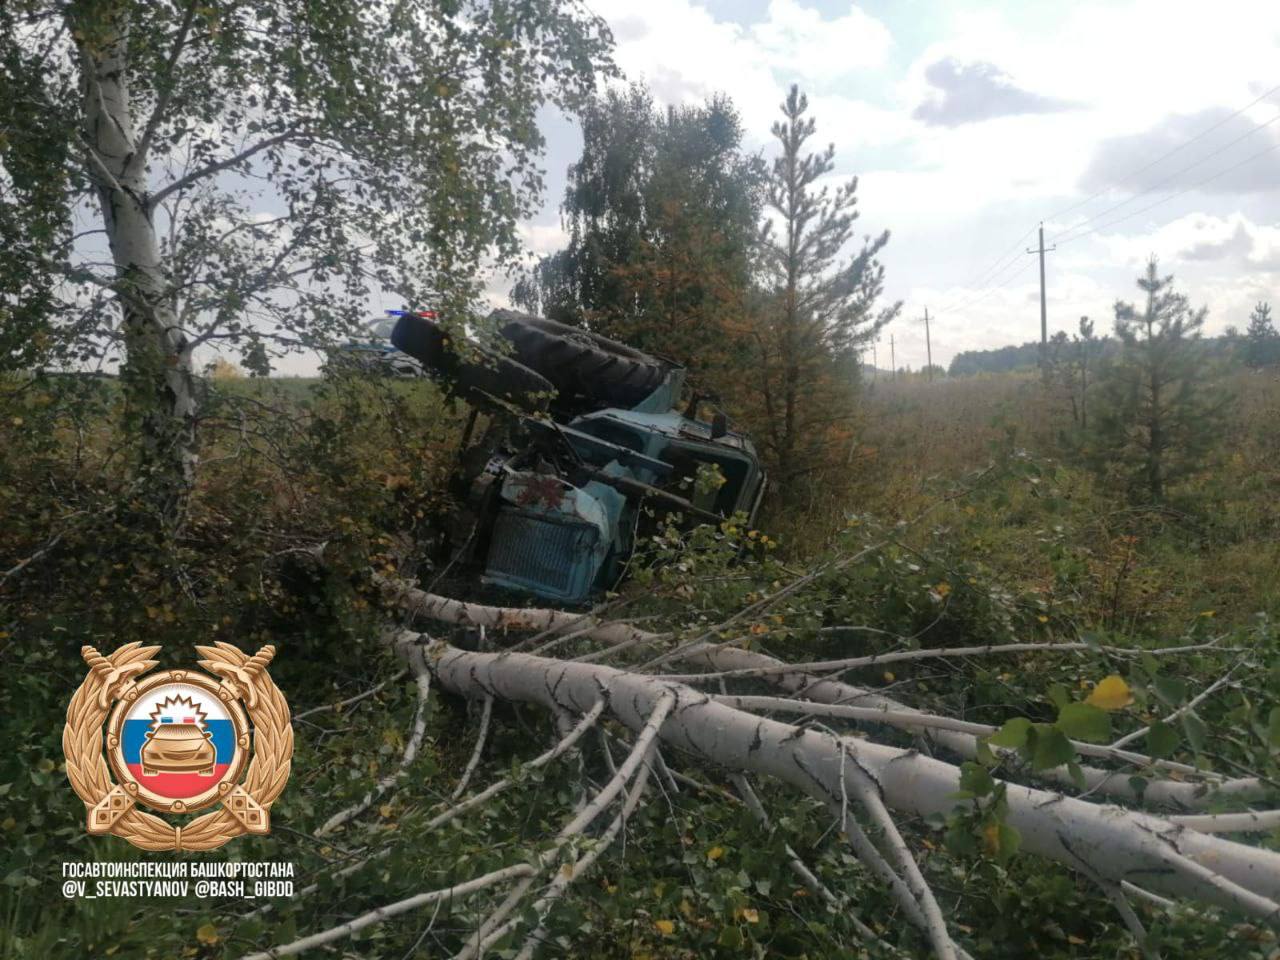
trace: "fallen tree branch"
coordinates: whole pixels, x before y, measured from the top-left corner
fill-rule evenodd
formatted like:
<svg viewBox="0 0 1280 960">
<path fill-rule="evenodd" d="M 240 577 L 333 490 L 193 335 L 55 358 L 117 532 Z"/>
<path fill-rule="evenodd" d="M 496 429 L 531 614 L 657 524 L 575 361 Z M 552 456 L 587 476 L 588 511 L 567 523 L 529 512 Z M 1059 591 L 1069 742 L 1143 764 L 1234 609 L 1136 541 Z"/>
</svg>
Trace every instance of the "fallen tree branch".
<svg viewBox="0 0 1280 960">
<path fill-rule="evenodd" d="M 631 753 L 611 778 L 589 803 L 565 824 L 557 834 L 551 849 L 537 856 L 536 873 L 522 881 L 503 902 L 480 926 L 475 934 L 455 956 L 454 960 L 469 960 L 479 955 L 510 929 L 505 920 L 523 901 L 535 879 L 571 840 L 580 835 L 613 801 L 635 775 L 638 767 L 645 762 L 662 725 L 675 705 L 676 699 L 672 693 L 663 693 L 654 699 L 649 714 L 644 720 Z M 525 655 L 513 655 L 525 659 L 533 659 Z M 558 705 L 553 696 L 550 705 Z"/>
<path fill-rule="evenodd" d="M 656 745 L 651 743 L 642 761 L 642 766 L 625 798 L 622 809 L 589 851 L 566 868 L 560 869 L 534 906 L 535 910 L 544 921 L 553 904 L 564 895 L 570 885 L 589 869 L 608 849 L 625 826 L 644 794 L 648 779 L 655 766 L 652 761 L 656 754 Z M 515 960 L 531 960 L 538 945 L 546 939 L 546 930 L 543 922 L 529 934 Z"/>
<path fill-rule="evenodd" d="M 331 929 L 299 939 L 290 943 L 247 956 L 242 960 L 270 960 L 295 955 L 355 934 L 359 931 L 403 913 L 434 903 L 443 903 L 513 879 L 528 877 L 534 873 L 534 868 L 527 864 L 519 864 L 492 872 L 446 889 L 419 894 L 376 909 Z"/>
<path fill-rule="evenodd" d="M 812 871 L 789 844 L 785 844 L 784 849 L 791 869 L 808 889 L 833 908 L 843 908 L 846 904 L 845 900 L 837 897 Z M 739 773 L 732 773 L 730 779 L 746 806 L 765 829 L 772 834 L 774 828 L 768 813 L 747 778 Z M 858 933 L 863 937 L 870 940 L 878 939 L 875 933 L 856 916 L 850 915 L 850 919 Z"/>
<path fill-rule="evenodd" d="M 842 718 L 883 724 L 905 729 L 946 730 L 966 733 L 981 738 L 989 737 L 998 731 L 996 726 L 908 710 L 892 710 L 887 707 L 861 707 L 845 705 L 820 704 L 805 700 L 759 696 L 718 695 L 715 699 L 737 708 L 752 711 L 760 710 Z M 1114 760 L 1152 769 L 1161 769 L 1211 780 L 1222 780 L 1219 776 L 1192 766 L 1102 745 L 1072 740 L 1072 744 L 1081 755 Z"/>
<path fill-rule="evenodd" d="M 636 731 L 644 731 L 661 703 L 675 703 L 669 718 L 657 731 L 664 743 L 721 766 L 776 777 L 827 803 L 831 799 L 844 754 L 856 760 L 858 768 L 874 780 L 886 806 L 917 816 L 949 813 L 955 802 L 948 798 L 960 788 L 958 768 L 911 751 L 863 741 L 845 741 L 731 708 L 687 686 L 600 665 L 547 660 L 522 654 L 487 654 L 467 652 L 405 632 L 397 640 L 397 649 L 427 646 L 433 674 L 445 688 L 466 696 L 484 690 L 505 700 L 580 710 L 607 694 L 612 714 Z M 1083 855 L 1098 875 L 1117 882 L 1134 876 L 1164 892 L 1233 908 L 1272 921 L 1280 907 L 1280 854 L 1194 831 L 1154 816 L 1068 797 L 1006 782 L 1007 822 L 1020 831 L 1024 851 L 1072 865 Z M 580 817 L 597 812 L 593 803 Z M 826 788 L 815 787 L 815 776 Z"/>
<path fill-rule="evenodd" d="M 1100 648 L 1086 643 L 1069 642 L 1065 643 L 1018 643 L 892 651 L 853 658 L 768 665 L 696 674 L 664 674 L 666 678 L 683 683 L 695 684 L 713 680 L 769 677 L 777 674 L 798 671 L 807 673 L 828 672 L 842 673 L 850 670 L 912 660 L 1036 652 L 1077 652 L 1085 650 L 1101 650 L 1114 654 L 1136 655 L 1145 652 L 1165 654 L 1200 651 L 1206 649 L 1204 645 L 1168 648 L 1157 651 L 1132 650 L 1124 648 Z"/>
<path fill-rule="evenodd" d="M 318 713 L 332 711 L 340 711 L 378 693 L 387 686 L 403 677 L 406 672 L 403 668 L 390 677 L 371 688 L 344 700 L 329 704 L 322 704 L 293 715 L 292 719 L 296 722 Z"/>
<path fill-rule="evenodd" d="M 419 654 L 416 658 L 410 657 L 410 668 L 414 674 L 417 690 L 417 702 L 410 736 L 406 742 L 400 762 L 394 771 L 377 782 L 374 788 L 357 803 L 333 815 L 314 834 L 318 837 L 324 837 L 356 818 L 371 807 L 386 791 L 396 784 L 415 760 L 426 730 L 431 673 Z"/>
<path fill-rule="evenodd" d="M 477 735 L 475 746 L 458 784 L 450 797 L 450 801 L 455 801 L 464 794 L 472 776 L 479 764 L 487 737 L 493 708 L 493 697 L 485 695 L 479 729 Z"/>
</svg>

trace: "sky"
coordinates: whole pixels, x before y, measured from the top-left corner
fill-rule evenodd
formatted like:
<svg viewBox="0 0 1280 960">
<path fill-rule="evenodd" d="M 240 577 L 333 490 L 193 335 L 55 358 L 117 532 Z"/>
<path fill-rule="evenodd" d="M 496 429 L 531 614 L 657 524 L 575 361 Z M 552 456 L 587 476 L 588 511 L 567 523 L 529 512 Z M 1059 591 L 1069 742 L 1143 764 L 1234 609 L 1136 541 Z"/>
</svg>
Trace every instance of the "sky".
<svg viewBox="0 0 1280 960">
<path fill-rule="evenodd" d="M 1280 289 L 1280 3 L 1263 0 L 1016 0 L 644 0 L 586 0 L 616 35 L 615 60 L 628 78 L 647 82 L 661 103 L 696 103 L 719 91 L 730 95 L 741 112 L 749 149 L 775 155 L 768 132 L 790 83 L 806 91 L 817 126 L 814 147 L 835 144 L 835 181 L 858 175 L 863 233 L 892 232 L 884 256 L 888 301 L 902 300 L 903 314 L 882 336 L 876 360 L 886 368 L 891 333 L 899 366 L 925 363 L 924 309 L 930 312 L 934 363 L 946 364 L 958 352 L 1038 339 L 1040 320 L 1035 230 L 1043 220 L 1046 240 L 1046 289 L 1049 331 L 1074 331 L 1082 314 L 1109 332 L 1116 300 L 1137 298 L 1136 278 L 1153 255 L 1195 304 L 1209 307 L 1208 333 L 1246 326 L 1251 307 Z M 548 190 L 543 211 L 522 228 L 532 253 L 550 253 L 565 244 L 558 211 L 567 169 L 582 144 L 574 122 L 549 112 L 544 115 Z"/>
</svg>

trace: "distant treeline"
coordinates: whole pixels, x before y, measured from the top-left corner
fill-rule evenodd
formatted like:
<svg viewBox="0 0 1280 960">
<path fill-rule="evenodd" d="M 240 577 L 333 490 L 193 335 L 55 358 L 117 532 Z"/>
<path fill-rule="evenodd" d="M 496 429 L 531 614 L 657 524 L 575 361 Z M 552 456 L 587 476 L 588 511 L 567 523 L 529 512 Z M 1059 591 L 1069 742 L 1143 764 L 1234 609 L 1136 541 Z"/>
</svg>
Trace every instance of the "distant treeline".
<svg viewBox="0 0 1280 960">
<path fill-rule="evenodd" d="M 1039 366 L 1040 346 L 1038 340 L 989 350 L 964 351 L 954 357 L 948 369 L 948 376 L 969 376 L 981 373 L 1001 373 L 1023 370 L 1033 370 Z M 1210 358 L 1230 361 L 1239 360 L 1242 339 L 1238 334 L 1204 338 L 1196 345 Z M 1104 337 L 1095 342 L 1096 356 L 1110 357 L 1118 348 L 1118 343 L 1113 337 Z M 1049 342 L 1050 359 L 1058 351 L 1071 351 L 1075 345 L 1060 338 Z"/>
</svg>

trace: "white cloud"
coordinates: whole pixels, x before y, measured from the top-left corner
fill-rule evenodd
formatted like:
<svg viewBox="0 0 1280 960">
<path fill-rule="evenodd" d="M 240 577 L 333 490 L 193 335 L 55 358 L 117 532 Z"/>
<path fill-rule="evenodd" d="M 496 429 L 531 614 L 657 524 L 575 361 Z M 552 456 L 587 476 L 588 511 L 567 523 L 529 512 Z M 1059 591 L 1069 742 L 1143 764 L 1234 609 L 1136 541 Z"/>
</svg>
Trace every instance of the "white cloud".
<svg viewBox="0 0 1280 960">
<path fill-rule="evenodd" d="M 757 22 L 745 25 L 718 18 L 695 0 L 592 0 L 592 6 L 613 25 L 618 39 L 617 62 L 630 77 L 647 80 L 662 101 L 691 103 L 721 90 L 734 98 L 750 143 L 774 152 L 767 133 L 789 84 L 798 81 L 807 92 L 818 127 L 814 148 L 835 142 L 838 173 L 859 173 L 862 223 L 868 233 L 890 228 L 894 236 L 885 253 L 889 298 L 907 301 L 906 316 L 919 317 L 923 305 L 963 307 L 939 316 L 933 335 L 935 360 L 946 362 L 959 350 L 1035 339 L 1039 331 L 1039 289 L 1033 258 L 1020 254 L 1013 270 L 974 285 L 981 272 L 1039 220 L 1064 212 L 1046 227 L 1049 240 L 1126 198 L 1125 170 L 1108 171 L 1111 190 L 1071 211 L 1093 188 L 1080 183 L 1107 141 L 1168 128 L 1185 137 L 1243 105 L 1279 81 L 1280 4 L 1243 0 L 1082 0 L 1060 5 L 997 5 L 930 0 L 922 5 L 936 16 L 913 24 L 910 37 L 890 34 L 897 11 L 878 19 L 851 2 L 841 15 L 823 19 L 808 0 L 772 0 Z M 1083 313 L 1110 330 L 1114 299 L 1136 295 L 1134 280 L 1149 254 L 1157 253 L 1196 302 L 1210 303 L 1210 330 L 1219 329 L 1280 281 L 1280 199 L 1264 192 L 1246 196 L 1192 192 L 1055 252 L 1048 261 L 1049 329 L 1073 329 Z M 991 119 L 952 127 L 927 125 L 911 113 L 931 96 L 930 66 L 946 60 L 988 65 L 1020 90 L 1080 108 L 1041 115 L 974 108 Z M 900 362 L 923 363 L 923 326 L 906 320 L 895 326 Z M 1226 126 L 1155 170 L 1161 177 L 1204 156 L 1233 135 Z M 1280 94 L 1247 110 L 1240 123 L 1266 123 L 1280 110 Z M 1113 165 L 1143 164 L 1170 145 L 1153 142 Z M 1189 172 L 1197 180 L 1240 158 L 1233 152 Z M 1157 190 L 1118 211 L 1118 217 L 1170 196 Z M 910 59 L 904 67 L 893 59 L 910 42 Z"/>
<path fill-rule="evenodd" d="M 802 5 L 796 0 L 771 0 L 766 20 L 750 27 L 750 37 L 759 47 L 765 61 L 770 67 L 804 77 L 827 81 L 859 68 L 876 67 L 884 65 L 892 46 L 892 37 L 883 23 L 851 4 L 846 15 L 833 19 L 824 19 L 817 10 Z"/>
<path fill-rule="evenodd" d="M 1132 267 L 1143 265 L 1153 255 L 1160 261 L 1162 271 L 1175 272 L 1194 264 L 1208 264 L 1233 270 L 1280 269 L 1280 227 L 1256 223 L 1240 211 L 1227 216 L 1193 213 L 1176 219 L 1152 231 L 1136 235 L 1106 235 L 1100 240 L 1112 258 Z"/>
</svg>

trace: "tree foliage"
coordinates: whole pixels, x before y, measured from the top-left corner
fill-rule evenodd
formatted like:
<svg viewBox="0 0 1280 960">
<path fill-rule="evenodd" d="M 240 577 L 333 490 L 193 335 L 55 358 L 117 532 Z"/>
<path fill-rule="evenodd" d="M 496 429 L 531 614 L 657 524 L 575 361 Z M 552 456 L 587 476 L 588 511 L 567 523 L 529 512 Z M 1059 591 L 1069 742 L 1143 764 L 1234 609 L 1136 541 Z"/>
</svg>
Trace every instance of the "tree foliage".
<svg viewBox="0 0 1280 960">
<path fill-rule="evenodd" d="M 861 350 L 899 312 L 900 304 L 879 308 L 885 272 L 877 257 L 889 241 L 889 231 L 864 239 L 859 250 L 846 260 L 846 250 L 856 239 L 858 178 L 853 177 L 832 190 L 819 182 L 835 169 L 833 144 L 820 153 L 805 153 L 807 143 L 816 131 L 816 121 L 808 113 L 808 98 L 794 85 L 781 107 L 784 118 L 771 129 L 782 150 L 771 165 L 767 188 L 767 203 L 778 225 L 767 221 L 761 240 L 760 265 L 764 288 L 759 302 L 758 373 L 765 428 L 761 440 L 784 481 L 809 473 L 825 460 L 835 432 L 853 418 L 853 396 Z"/>
<path fill-rule="evenodd" d="M 1192 309 L 1186 296 L 1173 291 L 1173 276 L 1160 277 L 1154 258 L 1137 284 L 1147 297 L 1142 309 L 1118 300 L 1115 307 L 1115 331 L 1120 353 L 1101 367 L 1089 455 L 1099 471 L 1123 483 L 1135 496 L 1158 503 L 1166 498 L 1170 485 L 1203 467 L 1218 437 L 1225 398 L 1214 393 L 1208 385 L 1208 372 L 1197 347 L 1208 308 Z"/>
<path fill-rule="evenodd" d="M 751 248 L 760 206 L 761 162 L 741 150 L 742 130 L 736 110 L 726 97 L 716 96 L 701 105 L 658 109 L 647 89 L 637 83 L 624 90 L 609 90 L 583 111 L 583 154 L 571 168 L 561 211 L 570 236 L 568 248 L 544 258 L 514 287 L 513 298 L 522 306 L 561 321 L 585 326 L 643 349 L 678 359 L 717 394 L 734 393 L 743 361 Z"/>
<path fill-rule="evenodd" d="M 408 302 L 436 301 L 461 315 L 475 299 L 481 263 L 515 254 L 515 221 L 531 212 L 541 187 L 536 110 L 548 101 L 572 109 L 592 90 L 611 41 L 604 23 L 571 0 L 347 4 L 325 0 L 241 3 L 21 0 L 0 14 L 0 50 L 8 125 L 0 172 L 7 185 L 0 220 L 14 240 L 0 257 L 6 309 L 75 342 L 80 358 L 124 352 L 124 372 L 143 454 L 142 467 L 166 500 L 181 499 L 195 469 L 197 412 L 191 355 L 204 344 L 239 351 L 259 373 L 281 349 L 322 346 L 360 320 L 376 290 L 388 291 Z M 28 366 L 39 356 L 10 347 L 7 362 Z M 85 221 L 101 229 L 77 238 Z"/>
<path fill-rule="evenodd" d="M 1251 368 L 1258 369 L 1280 364 L 1280 334 L 1275 327 L 1269 303 L 1259 302 L 1250 315 L 1249 323 L 1245 333 L 1242 349 L 1244 363 Z"/>
</svg>

